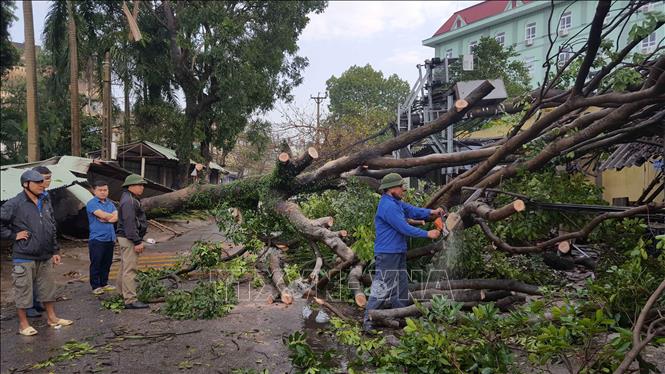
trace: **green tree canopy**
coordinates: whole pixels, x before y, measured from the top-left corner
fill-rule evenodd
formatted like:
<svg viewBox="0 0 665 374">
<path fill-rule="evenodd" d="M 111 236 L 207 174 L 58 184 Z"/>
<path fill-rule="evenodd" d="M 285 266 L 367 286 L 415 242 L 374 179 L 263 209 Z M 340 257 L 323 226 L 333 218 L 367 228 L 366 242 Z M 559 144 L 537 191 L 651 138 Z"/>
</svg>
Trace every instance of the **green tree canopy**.
<svg viewBox="0 0 665 374">
<path fill-rule="evenodd" d="M 291 89 L 302 81 L 301 72 L 308 60 L 298 55 L 297 39 L 307 24 L 311 12 L 320 13 L 326 6 L 325 1 L 302 1 L 280 2 L 270 1 L 244 2 L 199 1 L 186 3 L 163 1 L 152 14 L 158 17 L 158 22 L 164 29 L 169 44 L 168 57 L 164 62 L 171 64 L 173 73 L 172 80 L 184 93 L 186 123 L 176 131 L 179 141 L 177 150 L 180 160 L 188 160 L 193 153 L 193 142 L 200 140 L 202 145 L 212 144 L 216 140 L 227 142 L 229 137 L 215 134 L 216 128 L 229 130 L 228 126 L 213 126 L 225 120 L 236 127 L 244 128 L 247 120 L 238 120 L 233 112 L 247 114 L 270 109 L 276 99 L 290 99 Z M 181 176 L 186 176 L 187 165 L 182 165 Z M 195 134 L 201 135 L 203 139 L 196 139 Z M 202 127 L 202 131 L 192 131 Z"/>
<path fill-rule="evenodd" d="M 333 76 L 326 81 L 327 92 L 330 98 L 329 110 L 334 118 L 355 117 L 363 117 L 370 119 L 386 118 L 382 122 L 386 122 L 395 115 L 397 106 L 409 93 L 409 86 L 407 82 L 401 79 L 395 74 L 385 78 L 383 72 L 375 70 L 368 64 L 362 67 L 353 65 L 338 77 Z"/>
<path fill-rule="evenodd" d="M 492 79 L 502 79 L 505 85 L 508 95 L 512 97 L 527 92 L 530 88 L 530 79 L 527 68 L 522 61 L 515 59 L 518 55 L 512 46 L 508 48 L 503 48 L 494 38 L 488 37 L 482 37 L 473 51 L 474 57 L 474 71 L 463 71 L 461 59 L 456 62 L 451 64 L 450 69 L 451 78 L 455 81 Z"/>
<path fill-rule="evenodd" d="M 10 41 L 9 34 L 9 28 L 16 19 L 14 14 L 15 6 L 14 1 L 2 1 L 0 4 L 1 17 L 0 18 L 0 75 L 4 76 L 4 75 L 8 70 L 19 62 L 19 54 L 17 50 Z"/>
<path fill-rule="evenodd" d="M 338 77 L 333 76 L 327 80 L 326 84 L 330 102 L 329 106 L 330 114 L 323 125 L 326 129 L 326 138 L 322 148 L 323 152 L 338 150 L 355 142 L 359 139 L 375 132 L 389 123 L 395 121 L 397 107 L 409 93 L 409 84 L 394 74 L 386 78 L 382 72 L 375 69 L 370 65 L 361 66 L 352 66 Z"/>
</svg>

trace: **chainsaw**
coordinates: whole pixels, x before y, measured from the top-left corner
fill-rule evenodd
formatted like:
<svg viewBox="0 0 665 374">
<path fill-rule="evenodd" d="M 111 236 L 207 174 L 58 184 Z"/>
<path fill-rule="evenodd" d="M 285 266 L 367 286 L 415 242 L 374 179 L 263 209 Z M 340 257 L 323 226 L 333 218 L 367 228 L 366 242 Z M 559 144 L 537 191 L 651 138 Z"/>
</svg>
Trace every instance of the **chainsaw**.
<svg viewBox="0 0 665 374">
<path fill-rule="evenodd" d="M 445 208 L 434 221 L 434 225 L 436 229 L 440 231 L 443 238 L 447 237 L 449 235 L 449 231 L 446 226 L 446 218 L 448 214 L 445 210 Z"/>
</svg>

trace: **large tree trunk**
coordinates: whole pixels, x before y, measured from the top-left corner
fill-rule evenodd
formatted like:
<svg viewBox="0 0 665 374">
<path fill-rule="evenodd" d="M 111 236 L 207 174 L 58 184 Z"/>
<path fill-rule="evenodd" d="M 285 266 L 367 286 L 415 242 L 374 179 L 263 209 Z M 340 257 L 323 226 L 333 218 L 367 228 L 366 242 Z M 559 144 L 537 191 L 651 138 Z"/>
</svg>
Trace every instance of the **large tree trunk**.
<svg viewBox="0 0 665 374">
<path fill-rule="evenodd" d="M 24 31 L 25 37 L 25 51 L 26 77 L 26 102 L 27 106 L 28 138 L 27 144 L 28 156 L 28 162 L 40 161 L 39 134 L 39 128 L 37 112 L 37 86 L 36 63 L 34 33 L 32 2 L 31 0 L 27 0 L 23 2 Z"/>
</svg>

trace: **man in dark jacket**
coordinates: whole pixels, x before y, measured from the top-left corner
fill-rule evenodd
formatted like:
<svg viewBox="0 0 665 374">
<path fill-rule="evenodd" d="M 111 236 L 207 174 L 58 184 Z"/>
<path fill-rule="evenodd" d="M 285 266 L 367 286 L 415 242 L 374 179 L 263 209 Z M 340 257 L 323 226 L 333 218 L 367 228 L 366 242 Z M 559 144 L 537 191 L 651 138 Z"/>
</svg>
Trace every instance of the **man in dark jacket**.
<svg viewBox="0 0 665 374">
<path fill-rule="evenodd" d="M 144 249 L 143 238 L 147 230 L 147 220 L 146 215 L 142 208 L 138 197 L 142 195 L 146 182 L 141 176 L 134 174 L 127 176 L 123 185 L 124 190 L 121 197 L 118 212 L 118 222 L 116 233 L 120 249 L 121 259 L 117 285 L 118 291 L 122 294 L 126 309 L 137 309 L 148 308 L 148 305 L 137 300 L 135 279 L 138 267 L 138 258 Z"/>
<path fill-rule="evenodd" d="M 44 187 L 43 198 L 44 204 L 49 208 L 51 212 L 55 212 L 49 195 L 48 189 L 51 183 L 52 177 L 52 172 L 45 166 L 38 166 L 32 169 L 41 174 L 44 179 L 43 186 Z M 42 304 L 37 301 L 36 289 L 33 287 L 33 307 L 26 310 L 26 315 L 30 318 L 37 318 L 41 317 L 41 312 L 45 311 Z M 53 213 L 51 216 L 54 227 L 56 224 L 55 218 Z M 55 244 L 56 246 L 56 252 L 59 248 L 59 245 L 56 240 Z"/>
<path fill-rule="evenodd" d="M 58 248 L 52 208 L 45 202 L 44 189 L 44 177 L 35 170 L 27 170 L 21 176 L 20 181 L 23 188 L 22 192 L 2 205 L 0 212 L 0 235 L 2 239 L 14 241 L 12 248 L 13 269 L 12 275 L 19 326 L 19 334 L 29 336 L 37 334 L 36 330 L 29 324 L 26 314 L 26 309 L 33 307 L 33 287 L 36 288 L 37 299 L 44 304 L 48 318 L 47 324 L 52 327 L 67 326 L 73 324 L 71 320 L 62 319 L 56 316 L 54 306 L 56 287 L 53 276 L 53 264 L 60 264 L 61 260 Z"/>
<path fill-rule="evenodd" d="M 408 295 L 408 280 L 406 263 L 407 237 L 417 237 L 433 239 L 439 238 L 440 232 L 436 230 L 426 231 L 409 225 L 407 219 L 425 220 L 435 218 L 444 211 L 440 208 L 433 210 L 413 206 L 402 201 L 405 192 L 403 178 L 398 173 L 390 173 L 383 178 L 379 189 L 383 192 L 374 220 L 376 232 L 374 249 L 376 273 L 371 286 L 370 296 L 366 308 L 363 327 L 366 331 L 374 329 L 368 315 L 370 310 L 388 307 L 397 308 L 407 306 L 409 300 Z"/>
</svg>

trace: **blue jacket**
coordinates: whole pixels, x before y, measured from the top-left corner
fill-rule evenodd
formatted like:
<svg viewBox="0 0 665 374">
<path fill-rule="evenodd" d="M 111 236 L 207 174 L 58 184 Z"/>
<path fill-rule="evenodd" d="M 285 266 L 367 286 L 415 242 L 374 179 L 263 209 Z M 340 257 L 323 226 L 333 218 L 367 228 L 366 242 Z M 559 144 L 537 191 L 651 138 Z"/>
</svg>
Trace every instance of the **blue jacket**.
<svg viewBox="0 0 665 374">
<path fill-rule="evenodd" d="M 406 252 L 407 248 L 406 236 L 427 238 L 427 231 L 409 225 L 406 220 L 407 218 L 416 219 L 425 219 L 429 217 L 431 210 L 412 206 L 385 193 L 380 200 L 374 222 L 376 230 L 376 236 L 374 250 L 375 253 L 401 253 Z"/>
</svg>

